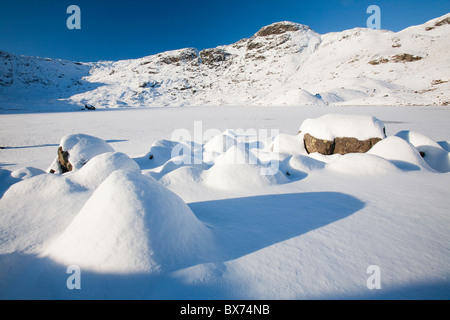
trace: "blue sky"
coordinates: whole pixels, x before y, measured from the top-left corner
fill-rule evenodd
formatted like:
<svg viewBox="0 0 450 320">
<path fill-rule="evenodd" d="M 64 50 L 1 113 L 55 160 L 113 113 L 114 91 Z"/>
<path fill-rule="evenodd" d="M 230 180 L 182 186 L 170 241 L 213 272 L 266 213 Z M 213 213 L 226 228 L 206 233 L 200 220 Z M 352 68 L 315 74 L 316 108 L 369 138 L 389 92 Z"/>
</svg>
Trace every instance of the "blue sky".
<svg viewBox="0 0 450 320">
<path fill-rule="evenodd" d="M 188 47 L 194 47 L 200 50 L 232 43 L 251 36 L 264 26 L 279 21 L 287 20 L 305 24 L 321 34 L 334 31 L 340 31 L 356 27 L 366 27 L 366 21 L 369 16 L 366 12 L 368 6 L 374 4 L 381 8 L 381 28 L 394 31 L 398 31 L 412 25 L 417 25 L 450 12 L 450 0 L 410 0 L 406 1 L 364 0 L 309 1 L 297 0 L 225 0 L 221 1 L 171 0 L 159 1 L 129 0 L 125 1 L 77 0 L 0 0 L 0 50 L 18 54 L 83 61 L 114 60 L 142 57 L 164 51 Z M 78 5 L 81 10 L 81 30 L 69 30 L 66 26 L 66 22 L 70 15 L 66 12 L 68 5 Z"/>
</svg>

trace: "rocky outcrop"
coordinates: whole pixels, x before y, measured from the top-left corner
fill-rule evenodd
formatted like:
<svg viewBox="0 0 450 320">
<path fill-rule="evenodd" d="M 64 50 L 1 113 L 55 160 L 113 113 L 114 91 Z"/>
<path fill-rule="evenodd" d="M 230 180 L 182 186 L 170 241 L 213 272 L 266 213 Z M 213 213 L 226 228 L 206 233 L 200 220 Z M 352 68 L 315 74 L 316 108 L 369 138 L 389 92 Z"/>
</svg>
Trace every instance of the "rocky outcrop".
<svg viewBox="0 0 450 320">
<path fill-rule="evenodd" d="M 266 36 L 283 34 L 289 31 L 297 31 L 300 29 L 300 25 L 295 23 L 284 21 L 285 22 L 280 22 L 272 24 L 261 29 L 256 33 L 256 36 L 262 37 L 266 37 Z"/>
<path fill-rule="evenodd" d="M 418 61 L 423 59 L 423 57 L 419 56 L 415 56 L 407 53 L 403 53 L 403 54 L 394 55 L 394 56 L 387 58 L 382 58 L 374 59 L 368 62 L 369 64 L 374 65 L 384 64 L 390 62 L 398 63 L 401 62 L 413 62 Z"/>
<path fill-rule="evenodd" d="M 438 21 L 433 25 L 435 26 L 429 26 L 424 29 L 427 31 L 429 31 L 435 29 L 435 27 L 439 27 L 447 24 L 450 24 L 450 17 L 447 17 L 442 20 Z"/>
<path fill-rule="evenodd" d="M 168 52 L 165 54 L 162 53 L 157 55 L 161 64 L 176 65 L 180 66 L 182 62 L 183 63 L 190 63 L 195 62 L 193 63 L 198 64 L 198 58 L 199 58 L 197 49 L 192 48 L 187 48 L 185 49 L 175 50 L 171 52 Z"/>
<path fill-rule="evenodd" d="M 417 61 L 422 59 L 422 57 L 418 56 L 410 55 L 412 54 L 402 53 L 404 54 L 400 54 L 393 56 L 393 61 L 396 62 L 412 62 Z"/>
<path fill-rule="evenodd" d="M 200 52 L 200 58 L 202 62 L 210 67 L 216 67 L 218 66 L 228 58 L 231 54 L 222 49 L 216 48 L 212 48 L 214 49 L 205 49 Z"/>
</svg>

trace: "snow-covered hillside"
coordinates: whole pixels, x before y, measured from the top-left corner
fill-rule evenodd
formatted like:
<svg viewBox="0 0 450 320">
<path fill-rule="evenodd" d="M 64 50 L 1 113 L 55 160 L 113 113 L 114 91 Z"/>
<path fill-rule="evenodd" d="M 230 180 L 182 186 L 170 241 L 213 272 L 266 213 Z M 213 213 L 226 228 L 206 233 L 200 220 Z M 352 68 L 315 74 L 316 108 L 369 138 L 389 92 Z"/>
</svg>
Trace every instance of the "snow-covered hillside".
<svg viewBox="0 0 450 320">
<path fill-rule="evenodd" d="M 98 108 L 199 105 L 437 105 L 448 105 L 450 101 L 450 13 L 421 25 L 411 27 L 396 33 L 384 30 L 375 30 L 360 28 L 321 35 L 304 25 L 285 21 L 266 26 L 248 39 L 243 39 L 233 44 L 199 51 L 193 48 L 180 49 L 132 60 L 85 63 L 19 56 L 0 51 L 0 111 L 29 110 L 69 110 L 80 109 L 85 104 L 91 104 Z"/>
</svg>

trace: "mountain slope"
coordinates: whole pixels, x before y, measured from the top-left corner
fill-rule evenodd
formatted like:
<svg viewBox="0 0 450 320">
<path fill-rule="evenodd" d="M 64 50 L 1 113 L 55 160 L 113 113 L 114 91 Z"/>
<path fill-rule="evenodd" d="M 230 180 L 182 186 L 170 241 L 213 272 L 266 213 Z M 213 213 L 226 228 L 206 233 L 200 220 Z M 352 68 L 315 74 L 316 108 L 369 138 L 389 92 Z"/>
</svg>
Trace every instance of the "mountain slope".
<svg viewBox="0 0 450 320">
<path fill-rule="evenodd" d="M 139 59 L 85 63 L 17 56 L 0 51 L 0 111 L 13 108 L 38 109 L 79 108 L 86 104 L 107 108 L 120 107 L 174 106 L 195 105 L 324 105 L 328 104 L 347 105 L 447 105 L 450 101 L 450 13 L 421 25 L 411 27 L 396 33 L 388 31 L 357 28 L 345 31 L 320 35 L 304 25 L 285 21 L 266 26 L 248 39 L 243 39 L 233 44 L 200 51 L 190 48 L 165 52 Z"/>
</svg>

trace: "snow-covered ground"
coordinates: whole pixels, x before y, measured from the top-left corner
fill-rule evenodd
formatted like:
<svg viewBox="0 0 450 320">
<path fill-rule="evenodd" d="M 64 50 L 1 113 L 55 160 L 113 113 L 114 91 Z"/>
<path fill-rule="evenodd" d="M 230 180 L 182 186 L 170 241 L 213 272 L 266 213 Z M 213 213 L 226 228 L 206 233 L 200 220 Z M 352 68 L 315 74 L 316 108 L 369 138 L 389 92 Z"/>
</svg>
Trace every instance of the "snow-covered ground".
<svg viewBox="0 0 450 320">
<path fill-rule="evenodd" d="M 450 111 L 444 107 L 323 107 L 209 107 L 157 108 L 64 113 L 6 114 L 0 116 L 0 283 L 0 298 L 76 298 L 213 299 L 428 299 L 450 299 L 450 196 L 450 133 L 448 126 Z M 297 132 L 305 120 L 327 114 L 368 115 L 384 122 L 387 136 L 366 154 L 332 155 L 306 154 Z M 61 175 L 45 173 L 54 162 L 60 143 L 79 156 L 75 171 Z M 81 289 L 68 290 L 67 283 L 71 264 L 81 269 Z M 367 288 L 375 276 L 379 276 L 380 290 Z"/>
</svg>

